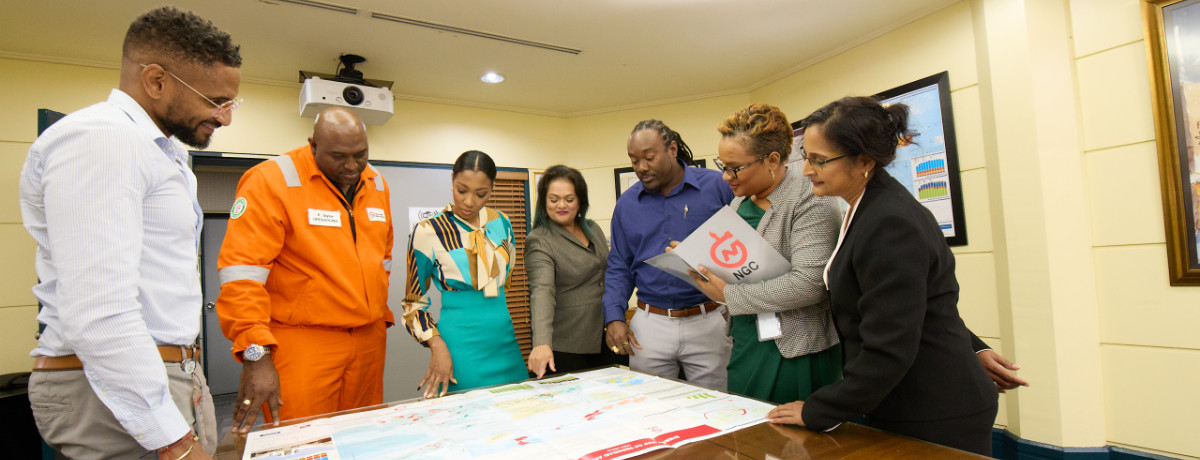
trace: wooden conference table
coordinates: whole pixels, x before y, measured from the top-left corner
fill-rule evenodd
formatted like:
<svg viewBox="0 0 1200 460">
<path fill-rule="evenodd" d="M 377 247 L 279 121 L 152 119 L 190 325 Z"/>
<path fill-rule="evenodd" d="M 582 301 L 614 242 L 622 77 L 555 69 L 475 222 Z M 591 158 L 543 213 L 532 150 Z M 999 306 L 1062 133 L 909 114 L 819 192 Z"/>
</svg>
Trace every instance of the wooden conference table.
<svg viewBox="0 0 1200 460">
<path fill-rule="evenodd" d="M 633 458 L 641 460 L 682 459 L 867 459 L 986 459 L 987 457 L 878 430 L 849 422 L 827 434 L 797 427 L 762 423 L 723 435 L 669 449 L 655 450 Z M 241 460 L 247 436 L 232 433 L 225 435 L 214 456 L 216 460 Z M 283 422 L 288 425 L 341 414 L 385 408 L 402 402 L 382 404 L 353 410 L 299 419 Z"/>
</svg>

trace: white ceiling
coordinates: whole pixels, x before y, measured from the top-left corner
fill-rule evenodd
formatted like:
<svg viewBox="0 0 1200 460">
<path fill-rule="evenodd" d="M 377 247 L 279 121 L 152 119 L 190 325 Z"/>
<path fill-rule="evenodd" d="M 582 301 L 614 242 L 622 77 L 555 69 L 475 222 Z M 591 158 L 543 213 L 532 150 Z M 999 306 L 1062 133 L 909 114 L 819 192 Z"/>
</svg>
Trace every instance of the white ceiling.
<svg viewBox="0 0 1200 460">
<path fill-rule="evenodd" d="M 561 116 L 572 116 L 751 90 L 958 1 L 948 0 L 335 0 L 330 2 L 359 9 L 357 15 L 269 0 L 176 0 L 173 4 L 196 12 L 230 33 L 242 48 L 244 81 L 299 87 L 298 70 L 334 73 L 339 53 L 356 53 L 369 59 L 358 67 L 367 78 L 394 81 L 393 92 L 403 99 L 462 104 Z M 118 66 L 124 31 L 136 15 L 162 4 L 162 0 L 5 0 L 0 10 L 0 56 Z M 581 50 L 575 55 L 372 18 L 372 11 Z M 483 84 L 478 78 L 487 71 L 498 71 L 508 79 L 497 85 Z"/>
</svg>

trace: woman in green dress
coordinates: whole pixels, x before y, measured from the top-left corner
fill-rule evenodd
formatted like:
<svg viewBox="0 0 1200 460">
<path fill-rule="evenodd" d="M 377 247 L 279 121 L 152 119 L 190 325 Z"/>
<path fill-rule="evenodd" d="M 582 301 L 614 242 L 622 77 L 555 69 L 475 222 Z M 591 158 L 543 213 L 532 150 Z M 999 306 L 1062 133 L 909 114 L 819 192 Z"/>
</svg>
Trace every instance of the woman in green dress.
<svg viewBox="0 0 1200 460">
<path fill-rule="evenodd" d="M 710 280 L 696 279 L 703 292 L 713 300 L 724 303 L 731 318 L 730 333 L 734 341 L 728 372 L 728 391 L 781 404 L 805 398 L 815 390 L 841 378 L 841 348 L 831 315 L 829 299 L 822 280 L 823 269 L 835 245 L 841 217 L 834 200 L 813 196 L 810 182 L 786 166 L 792 146 L 792 130 L 785 114 L 774 106 L 755 104 L 734 113 L 717 127 L 721 135 L 716 163 L 736 197 L 729 205 L 791 264 L 791 270 L 778 277 L 757 283 L 727 284 L 700 266 L 700 272 Z M 777 324 L 783 333 L 776 337 L 770 333 L 771 327 L 760 329 L 760 325 Z"/>
<path fill-rule="evenodd" d="M 483 152 L 473 150 L 464 153 L 456 160 L 452 171 L 453 203 L 437 215 L 416 224 L 410 237 L 407 264 L 406 296 L 403 301 L 403 322 L 415 339 L 430 349 L 432 354 L 428 370 L 420 384 L 426 398 L 448 392 L 518 381 L 528 377 L 507 306 L 505 292 L 515 256 L 514 236 L 509 218 L 499 211 L 485 207 L 490 196 L 496 175 L 496 168 L 492 159 Z M 441 293 L 441 311 L 436 323 L 428 311 L 431 282 Z"/>
</svg>

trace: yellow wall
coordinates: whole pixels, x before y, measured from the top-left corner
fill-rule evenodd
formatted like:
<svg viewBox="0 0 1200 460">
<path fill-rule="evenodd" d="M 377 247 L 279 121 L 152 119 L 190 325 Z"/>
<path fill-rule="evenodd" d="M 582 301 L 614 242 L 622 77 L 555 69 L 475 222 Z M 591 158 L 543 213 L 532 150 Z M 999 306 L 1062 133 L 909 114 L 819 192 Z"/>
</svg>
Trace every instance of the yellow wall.
<svg viewBox="0 0 1200 460">
<path fill-rule="evenodd" d="M 1163 216 L 1145 43 L 1138 0 L 1074 0 L 1070 2 L 1082 127 L 1083 154 L 1087 179 L 1088 211 L 1092 217 L 1091 241 L 1098 302 L 1107 440 L 1115 444 L 1156 449 L 1167 453 L 1200 457 L 1200 439 L 1195 435 L 1200 427 L 1193 414 L 1200 412 L 1200 334 L 1195 333 L 1200 321 L 1200 287 L 1170 287 L 1168 281 Z"/>
<path fill-rule="evenodd" d="M 998 350 L 1024 366 L 1021 375 L 1033 383 L 1002 398 L 998 423 L 1025 439 L 1070 447 L 1113 445 L 1200 459 L 1200 425 L 1192 415 L 1200 411 L 1200 336 L 1193 332 L 1200 319 L 1200 288 L 1170 287 L 1167 281 L 1163 221 L 1139 0 L 965 0 L 784 78 L 744 93 L 680 103 L 564 118 L 398 100 L 396 116 L 384 127 L 370 128 L 374 159 L 446 162 L 468 147 L 489 151 L 502 165 L 539 169 L 562 162 L 582 170 L 591 187 L 592 216 L 605 228 L 615 202 L 611 170 L 628 165 L 624 140 L 637 120 L 659 118 L 681 133 L 699 158 L 715 157 L 716 124 L 734 110 L 753 102 L 771 102 L 796 120 L 836 97 L 874 93 L 945 70 L 949 70 L 970 245 L 955 248 L 962 291 L 960 311 L 970 327 Z M 0 99 L 9 101 L 0 121 L 0 219 L 3 258 L 0 293 L 0 373 L 25 369 L 33 342 L 32 243 L 22 228 L 16 200 L 16 175 L 35 130 L 33 109 L 44 106 L 67 112 L 103 98 L 117 78 L 113 70 L 0 59 Z M 275 153 L 300 144 L 310 121 L 295 116 L 296 87 L 243 84 L 247 102 L 232 127 L 220 130 L 211 151 Z"/>
<path fill-rule="evenodd" d="M 1191 415 L 1200 410 L 1200 399 L 1194 395 L 1200 376 L 1200 336 L 1190 332 L 1200 320 L 1198 288 L 1170 287 L 1167 281 L 1163 225 L 1147 73 L 1138 0 L 977 0 L 958 3 L 881 37 L 746 94 L 572 118 L 568 122 L 572 141 L 567 162 L 583 171 L 592 187 L 593 218 L 604 224 L 613 207 L 612 168 L 627 166 L 624 144 L 629 131 L 638 120 L 657 117 L 680 132 L 700 158 L 712 158 L 717 140 L 716 124 L 734 110 L 754 101 L 779 105 L 794 121 L 839 96 L 870 94 L 944 70 L 949 70 L 970 245 L 955 248 L 961 292 L 960 312 L 970 327 L 998 350 L 1023 365 L 1021 375 L 1033 384 L 1002 397 L 998 423 L 1024 438 L 1061 446 L 1085 447 L 1112 444 L 1177 456 L 1200 457 L 1200 441 L 1192 435 L 1200 426 Z"/>
<path fill-rule="evenodd" d="M 36 346 L 36 301 L 30 289 L 37 281 L 32 267 L 36 246 L 22 226 L 17 191 L 20 171 L 28 148 L 36 136 L 36 109 L 45 108 L 68 113 L 106 99 L 119 78 L 115 69 L 0 58 L 0 100 L 5 100 L 5 110 L 0 111 L 0 242 L 0 323 L 0 373 L 27 371 L 32 362 L 27 353 Z M 567 119 L 468 107 L 397 100 L 394 117 L 384 126 L 368 126 L 372 159 L 451 164 L 460 152 L 470 149 L 480 149 L 492 155 L 499 166 L 537 169 L 563 160 L 568 143 Z M 209 151 L 276 154 L 302 145 L 311 132 L 311 119 L 298 117 L 298 87 L 242 83 L 241 94 L 247 101 L 235 112 L 233 125 L 217 131 Z"/>
</svg>

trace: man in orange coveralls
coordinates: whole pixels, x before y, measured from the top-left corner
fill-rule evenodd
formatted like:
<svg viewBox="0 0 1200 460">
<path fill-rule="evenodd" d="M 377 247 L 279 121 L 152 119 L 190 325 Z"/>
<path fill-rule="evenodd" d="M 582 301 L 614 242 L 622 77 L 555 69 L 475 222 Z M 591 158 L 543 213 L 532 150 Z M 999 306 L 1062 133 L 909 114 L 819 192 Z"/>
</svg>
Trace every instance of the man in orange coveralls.
<svg viewBox="0 0 1200 460">
<path fill-rule="evenodd" d="M 319 113 L 307 145 L 252 167 L 240 180 L 218 263 L 221 291 L 216 304 L 223 333 L 233 341 L 232 353 L 243 365 L 234 413 L 234 431 L 247 432 L 265 403 L 272 420 L 291 419 L 381 403 L 387 329 L 394 321 L 387 300 L 393 238 L 388 184 L 368 163 L 368 144 L 364 124 L 351 110 L 334 106 Z"/>
</svg>

